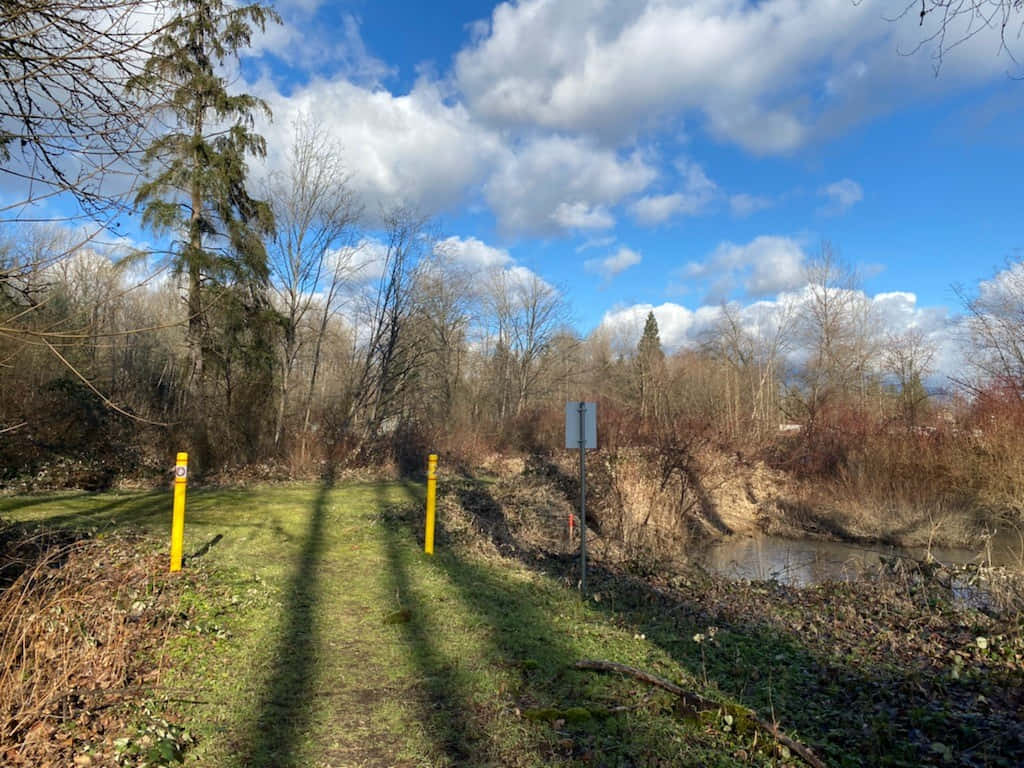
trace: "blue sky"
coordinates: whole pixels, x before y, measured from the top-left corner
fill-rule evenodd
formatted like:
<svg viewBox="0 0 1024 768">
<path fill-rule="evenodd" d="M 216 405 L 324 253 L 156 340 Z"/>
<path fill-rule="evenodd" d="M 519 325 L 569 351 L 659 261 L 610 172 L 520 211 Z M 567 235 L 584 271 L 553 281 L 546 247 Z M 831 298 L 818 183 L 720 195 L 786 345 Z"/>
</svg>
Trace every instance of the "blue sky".
<svg viewBox="0 0 1024 768">
<path fill-rule="evenodd" d="M 690 343 L 720 301 L 773 302 L 803 285 L 802 265 L 825 238 L 862 271 L 865 293 L 881 301 L 895 326 L 918 325 L 941 341 L 959 307 L 951 286 L 990 277 L 1024 246 L 1019 210 L 1024 146 L 1024 83 L 993 32 L 983 31 L 947 54 L 937 77 L 933 48 L 902 56 L 935 30 L 930 20 L 886 21 L 909 4 L 899 0 L 688 0 L 526 0 L 498 5 L 462 0 L 411 3 L 394 0 L 282 0 L 276 4 L 286 23 L 260 37 L 236 84 L 269 100 L 274 121 L 260 126 L 272 146 L 266 167 L 280 166 L 297 116 L 309 114 L 339 142 L 367 211 L 403 202 L 435 217 L 448 248 L 466 261 L 530 269 L 564 292 L 580 333 L 605 325 L 640 325 L 648 309 L 655 308 L 667 347 Z"/>
</svg>

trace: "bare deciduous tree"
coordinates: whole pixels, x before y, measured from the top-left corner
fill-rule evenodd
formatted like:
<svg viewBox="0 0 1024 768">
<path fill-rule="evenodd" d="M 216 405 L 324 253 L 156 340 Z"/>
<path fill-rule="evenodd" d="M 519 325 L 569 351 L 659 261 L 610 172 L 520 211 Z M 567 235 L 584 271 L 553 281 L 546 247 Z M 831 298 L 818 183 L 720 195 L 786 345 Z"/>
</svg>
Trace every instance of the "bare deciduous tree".
<svg viewBox="0 0 1024 768">
<path fill-rule="evenodd" d="M 807 355 L 801 374 L 801 401 L 805 417 L 812 421 L 828 401 L 850 396 L 863 397 L 879 352 L 878 320 L 872 303 L 861 290 L 856 271 L 844 262 L 827 241 L 806 268 L 808 294 L 801 308 L 797 328 Z"/>
<path fill-rule="evenodd" d="M 105 228 L 115 230 L 121 225 L 116 219 L 129 205 L 156 93 L 150 90 L 130 92 L 126 86 L 129 79 L 139 74 L 150 49 L 163 28 L 165 0 L 4 0 L 0 5 L 0 177 L 11 192 L 0 206 L 0 225 L 13 225 L 20 236 L 25 224 L 80 222 L 30 258 L 0 258 L 0 291 L 21 293 L 19 309 L 13 313 L 0 312 L 0 332 L 24 338 L 30 327 L 39 344 L 47 332 L 31 317 L 39 308 L 27 287 L 41 285 L 48 267 L 88 245 L 103 247 L 95 241 Z M 57 197 L 74 198 L 76 206 L 48 205 Z"/>
<path fill-rule="evenodd" d="M 454 426 L 458 416 L 468 413 L 464 403 L 459 402 L 465 376 L 467 340 L 472 314 L 471 308 L 474 301 L 474 270 L 454 259 L 442 250 L 434 253 L 424 269 L 419 270 L 416 283 L 417 307 L 417 325 L 421 328 L 422 342 L 425 347 L 423 389 L 430 404 L 429 410 L 442 431 Z"/>
<path fill-rule="evenodd" d="M 987 381 L 1011 389 L 1024 400 L 1024 261 L 1016 261 L 989 280 L 981 283 L 978 294 L 972 298 L 960 293 L 967 313 L 967 327 L 970 345 L 969 360 Z"/>
<path fill-rule="evenodd" d="M 163 0 L 3 0 L 0 11 L 0 173 L 15 180 L 25 192 L 1 210 L 25 218 L 24 207 L 64 193 L 73 195 L 89 215 L 108 221 L 120 211 L 123 195 L 131 189 L 130 178 L 111 185 L 109 175 L 127 162 L 131 174 L 133 161 L 142 152 L 142 138 L 150 117 L 151 90 L 128 92 L 125 87 L 128 80 L 140 73 L 147 51 L 163 26 Z"/>
<path fill-rule="evenodd" d="M 499 399 L 499 418 L 519 415 L 531 399 L 537 384 L 542 376 L 544 355 L 558 329 L 565 319 L 566 306 L 559 292 L 533 272 L 523 269 L 500 269 L 492 272 L 485 301 L 494 322 L 495 352 L 498 380 L 502 387 Z"/>
<path fill-rule="evenodd" d="M 908 52 L 914 54 L 925 48 L 931 48 L 937 74 L 946 55 L 956 48 L 979 35 L 992 34 L 998 38 L 997 48 L 999 53 L 1006 53 L 1016 66 L 1020 64 L 1019 52 L 1014 49 L 1019 46 L 1024 25 L 1024 0 L 912 0 L 908 2 L 904 0 L 898 6 L 893 22 L 915 17 L 923 32 L 920 42 Z"/>
<path fill-rule="evenodd" d="M 911 328 L 899 333 L 889 333 L 884 344 L 883 365 L 884 371 L 894 377 L 899 388 L 898 403 L 900 415 L 908 426 L 916 426 L 929 396 L 924 385 L 924 381 L 932 371 L 932 365 L 936 352 L 936 347 L 921 328 Z"/>
<path fill-rule="evenodd" d="M 278 411 L 275 426 L 274 445 L 279 446 L 290 405 L 293 374 L 301 348 L 308 340 L 313 346 L 305 409 L 304 427 L 308 428 L 310 403 L 318 372 L 323 339 L 341 287 L 354 269 L 354 227 L 359 211 L 350 188 L 340 148 L 331 143 L 325 130 L 307 115 L 296 121 L 294 140 L 287 157 L 287 170 L 273 174 L 265 186 L 264 196 L 270 203 L 277 229 L 268 244 L 268 261 L 271 273 L 271 283 L 283 321 Z M 312 320 L 314 328 L 311 340 L 303 338 L 300 330 L 313 310 L 318 316 Z"/>
<path fill-rule="evenodd" d="M 752 428 L 759 435 L 774 432 L 777 426 L 779 405 L 778 398 L 779 386 L 784 374 L 784 356 L 791 347 L 798 308 L 793 297 L 782 296 L 771 308 L 752 308 L 745 313 L 737 304 L 724 304 L 718 321 L 706 336 L 704 347 L 714 356 L 727 362 L 732 372 L 732 382 L 726 381 L 731 392 L 726 398 L 733 430 Z"/>
<path fill-rule="evenodd" d="M 402 396 L 410 378 L 415 372 L 424 350 L 413 343 L 415 338 L 411 325 L 415 310 L 414 287 L 419 266 L 431 243 L 425 232 L 426 220 L 407 209 L 400 208 L 384 213 L 385 235 L 380 276 L 365 301 L 358 320 L 359 328 L 365 335 L 363 339 L 355 339 L 363 352 L 358 355 L 357 374 L 354 378 L 345 429 L 358 425 L 357 430 L 363 443 L 377 436 L 386 425 L 394 425 L 401 417 Z"/>
</svg>

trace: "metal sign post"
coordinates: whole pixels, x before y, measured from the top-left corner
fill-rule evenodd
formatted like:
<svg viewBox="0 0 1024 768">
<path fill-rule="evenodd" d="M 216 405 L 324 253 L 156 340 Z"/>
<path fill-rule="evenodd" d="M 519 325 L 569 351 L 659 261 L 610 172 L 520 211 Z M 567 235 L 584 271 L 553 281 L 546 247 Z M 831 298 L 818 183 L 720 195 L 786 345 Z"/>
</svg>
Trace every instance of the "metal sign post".
<svg viewBox="0 0 1024 768">
<path fill-rule="evenodd" d="M 566 445 L 567 449 L 578 448 L 580 467 L 580 526 L 581 546 L 580 550 L 581 562 L 581 592 L 586 595 L 586 494 L 585 471 L 585 454 L 587 449 L 597 449 L 596 416 L 596 402 L 573 401 L 566 404 Z"/>
<path fill-rule="evenodd" d="M 586 596 L 586 501 L 585 468 L 586 437 L 585 422 L 585 403 L 581 401 L 578 407 L 579 429 L 580 490 L 581 546 L 581 593 Z"/>
</svg>

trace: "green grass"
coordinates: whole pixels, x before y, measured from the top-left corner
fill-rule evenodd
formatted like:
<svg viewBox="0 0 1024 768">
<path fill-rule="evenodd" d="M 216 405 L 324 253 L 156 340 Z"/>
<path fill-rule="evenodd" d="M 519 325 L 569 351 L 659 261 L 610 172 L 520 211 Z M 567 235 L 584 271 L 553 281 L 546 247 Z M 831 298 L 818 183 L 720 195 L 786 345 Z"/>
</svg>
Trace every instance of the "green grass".
<svg viewBox="0 0 1024 768">
<path fill-rule="evenodd" d="M 296 485 L 240 490 L 191 491 L 188 498 L 185 551 L 193 552 L 220 537 L 200 558 L 185 565 L 209 572 L 207 587 L 186 594 L 184 610 L 193 616 L 189 632 L 173 640 L 166 652 L 176 672 L 162 683 L 204 703 L 178 706 L 178 714 L 199 738 L 187 760 L 210 766 L 513 765 L 739 765 L 731 756 L 750 741 L 710 723 L 686 721 L 673 711 L 671 696 L 638 683 L 571 669 L 578 658 L 606 658 L 641 666 L 679 681 L 693 678 L 663 647 L 638 637 L 641 629 L 595 602 L 585 602 L 563 583 L 507 560 L 484 560 L 442 550 L 432 558 L 423 554 L 406 510 L 421 501 L 420 485 L 385 482 L 337 487 Z M 0 499 L 0 517 L 97 528 L 132 526 L 166 537 L 170 518 L 170 492 L 87 495 L 68 494 Z"/>
<path fill-rule="evenodd" d="M 1019 765 L 1024 754 L 1022 632 L 979 615 L 962 615 L 926 584 L 833 584 L 800 591 L 769 584 L 734 584 L 694 574 L 667 590 L 595 566 L 590 581 L 602 599 L 584 601 L 569 584 L 565 561 L 528 567 L 518 560 L 473 554 L 473 546 L 454 546 L 467 529 L 440 530 L 434 558 L 421 552 L 422 485 L 396 482 L 189 491 L 185 553 L 203 552 L 185 565 L 204 578 L 183 597 L 189 627 L 165 649 L 173 672 L 161 685 L 198 704 L 175 704 L 174 716 L 199 738 L 185 762 L 206 766 L 680 766 L 797 765 L 796 758 L 781 757 L 769 738 L 752 730 L 736 705 L 751 707 L 815 749 L 830 766 Z M 170 491 L 153 493 L 77 494 L 0 498 L 0 517 L 87 528 L 134 527 L 166 539 L 170 526 Z M 574 670 L 573 663 L 589 657 L 640 667 L 723 703 L 722 711 L 697 714 L 678 711 L 671 696 L 636 681 Z M 458 498 L 494 512 L 494 487 L 471 481 L 446 487 L 445 502 Z M 473 525 L 498 527 L 509 522 L 487 517 Z"/>
</svg>

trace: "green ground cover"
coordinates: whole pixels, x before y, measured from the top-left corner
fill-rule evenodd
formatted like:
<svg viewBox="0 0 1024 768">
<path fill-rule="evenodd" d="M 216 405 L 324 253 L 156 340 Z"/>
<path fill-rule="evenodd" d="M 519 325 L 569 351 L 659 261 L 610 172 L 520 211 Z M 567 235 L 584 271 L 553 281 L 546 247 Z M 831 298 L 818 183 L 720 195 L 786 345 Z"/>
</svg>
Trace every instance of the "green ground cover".
<svg viewBox="0 0 1024 768">
<path fill-rule="evenodd" d="M 858 602 L 846 586 L 796 592 L 769 585 L 727 585 L 695 578 L 666 591 L 595 568 L 592 585 L 601 598 L 584 601 L 554 567 L 477 553 L 442 534 L 434 558 L 423 555 L 417 526 L 422 508 L 422 485 L 394 482 L 278 486 L 254 489 L 189 491 L 186 531 L 187 570 L 204 576 L 183 597 L 188 628 L 165 649 L 172 668 L 161 684 L 176 693 L 172 716 L 197 737 L 185 762 L 208 766 L 440 766 L 449 765 L 710 766 L 803 764 L 746 719 L 738 705 L 751 706 L 815 749 L 830 765 L 1019 765 L 1020 719 L 999 696 L 1020 687 L 1019 645 L 992 636 L 980 650 L 975 636 L 989 628 L 963 626 L 960 656 L 948 658 L 935 622 L 903 627 L 906 605 Z M 0 498 L 0 518 L 101 529 L 131 526 L 165 538 L 169 532 L 170 492 Z M 673 696 L 633 680 L 572 669 L 577 659 L 607 659 L 645 669 L 724 704 L 720 711 L 683 712 Z M 934 634 L 935 658 L 923 658 L 901 640 L 901 633 Z M 474 493 L 487 496 L 487 484 L 476 483 Z"/>
</svg>

